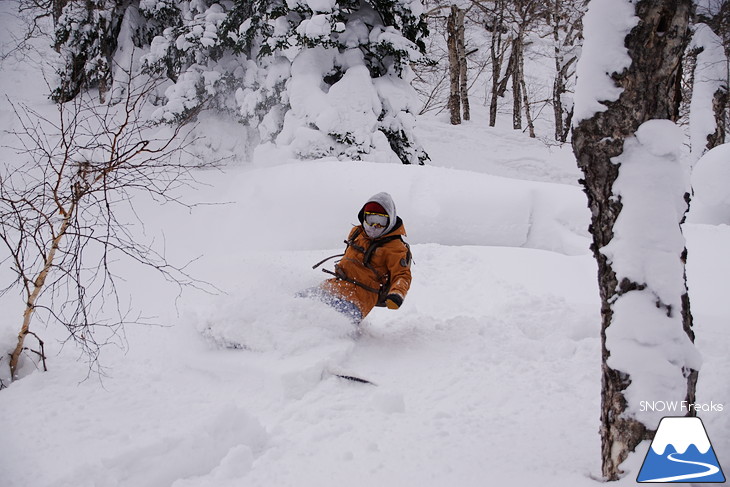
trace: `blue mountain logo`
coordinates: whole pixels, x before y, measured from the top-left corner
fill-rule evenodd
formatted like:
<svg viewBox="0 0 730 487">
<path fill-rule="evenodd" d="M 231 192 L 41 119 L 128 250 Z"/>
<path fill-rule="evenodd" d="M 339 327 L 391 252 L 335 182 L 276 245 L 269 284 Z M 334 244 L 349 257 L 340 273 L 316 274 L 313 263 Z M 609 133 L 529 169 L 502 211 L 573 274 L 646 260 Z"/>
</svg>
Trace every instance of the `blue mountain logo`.
<svg viewBox="0 0 730 487">
<path fill-rule="evenodd" d="M 661 421 L 637 478 L 638 483 L 676 482 L 715 483 L 722 483 L 726 480 L 711 444 L 701 419 L 696 417 L 665 417 Z"/>
</svg>

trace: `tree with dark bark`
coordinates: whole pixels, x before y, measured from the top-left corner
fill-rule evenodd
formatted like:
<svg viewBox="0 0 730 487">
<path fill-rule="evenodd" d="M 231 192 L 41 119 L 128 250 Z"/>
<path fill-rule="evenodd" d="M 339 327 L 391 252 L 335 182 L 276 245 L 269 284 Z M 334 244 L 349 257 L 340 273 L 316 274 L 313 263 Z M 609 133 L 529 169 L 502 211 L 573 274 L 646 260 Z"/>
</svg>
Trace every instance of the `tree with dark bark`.
<svg viewBox="0 0 730 487">
<path fill-rule="evenodd" d="M 449 64 L 450 94 L 449 99 L 450 123 L 457 126 L 461 121 L 470 119 L 470 111 L 468 94 L 467 71 L 467 61 L 465 41 L 465 21 L 466 11 L 452 4 L 447 22 L 447 40 Z"/>
<path fill-rule="evenodd" d="M 587 0 L 552 0 L 546 13 L 553 40 L 553 45 L 555 69 L 555 75 L 552 92 L 552 102 L 555 126 L 555 140 L 561 142 L 567 142 L 569 134 L 573 110 L 572 103 L 566 103 L 564 98 L 571 90 L 569 84 L 575 75 L 575 64 L 578 58 L 579 45 L 582 38 L 582 17 L 585 11 Z"/>
<path fill-rule="evenodd" d="M 690 147 L 693 161 L 697 161 L 707 151 L 725 142 L 727 126 L 728 87 L 730 83 L 728 69 L 728 58 L 724 48 L 722 39 L 705 23 L 698 23 L 693 26 L 692 40 L 687 52 L 687 58 L 689 70 L 688 82 L 683 85 L 689 103 L 684 103 L 684 114 L 689 116 Z"/>
<path fill-rule="evenodd" d="M 524 57 L 525 48 L 528 43 L 527 37 L 531 30 L 535 27 L 542 16 L 545 6 L 543 2 L 535 0 L 513 0 L 512 5 L 512 20 L 513 25 L 512 58 L 511 63 L 513 68 L 512 77 L 513 111 L 513 129 L 522 130 L 522 116 L 524 111 L 526 121 L 528 125 L 530 136 L 535 138 L 534 126 L 530 108 L 525 78 Z"/>
<path fill-rule="evenodd" d="M 459 61 L 459 71 L 460 85 L 459 83 L 460 99 L 463 119 L 467 121 L 471 119 L 470 105 L 469 101 L 467 76 L 468 72 L 468 53 L 466 48 L 465 27 L 465 23 L 464 18 L 460 18 L 459 21 L 460 28 L 458 29 L 457 50 Z M 465 16 L 469 9 L 466 9 L 461 15 Z"/>
<path fill-rule="evenodd" d="M 511 39 L 508 35 L 509 31 L 509 17 L 507 0 L 495 0 L 491 3 L 480 0 L 472 0 L 473 5 L 479 9 L 484 17 L 483 23 L 487 31 L 491 32 L 490 48 L 491 74 L 491 90 L 489 107 L 489 126 L 494 127 L 496 123 L 498 104 L 498 98 L 504 96 L 512 71 L 512 57 L 506 58 L 511 46 Z M 503 73 L 503 66 L 505 59 L 509 59 L 508 65 Z"/>
<path fill-rule="evenodd" d="M 432 111 L 450 110 L 452 88 L 451 79 L 456 80 L 456 71 L 452 71 L 454 64 L 450 58 L 459 59 L 459 81 L 454 86 L 454 91 L 459 90 L 460 119 L 469 120 L 471 116 L 470 91 L 480 84 L 482 74 L 489 69 L 491 63 L 488 46 L 475 41 L 474 37 L 467 35 L 468 27 L 483 25 L 484 18 L 480 11 L 467 4 L 457 7 L 464 13 L 464 29 L 456 32 L 453 38 L 453 52 L 449 54 L 449 20 L 452 5 L 443 3 L 439 0 L 425 0 L 424 4 L 427 8 L 426 18 L 429 26 L 430 36 L 425 39 L 428 62 L 413 65 L 415 77 L 412 83 L 422 102 L 421 114 Z"/>
<path fill-rule="evenodd" d="M 701 79 L 715 83 L 712 104 L 712 108 L 716 126 L 714 132 L 707 137 L 707 143 L 703 149 L 708 150 L 725 143 L 730 127 L 730 98 L 728 91 L 730 84 L 730 0 L 710 0 L 698 6 L 694 20 L 696 34 L 705 24 L 714 34 L 714 38 L 710 39 L 705 35 L 699 43 L 694 43 L 694 56 L 707 58 L 701 51 L 724 51 L 724 57 L 716 54 L 699 63 L 696 68 L 701 71 L 710 71 L 710 74 L 699 72 L 695 73 L 694 80 Z M 699 152 L 694 146 L 692 152 Z M 714 65 L 708 67 L 708 61 Z"/>
<path fill-rule="evenodd" d="M 712 140 L 708 140 L 708 147 L 716 146 L 724 143 L 730 130 L 730 96 L 728 93 L 730 82 L 730 0 L 711 0 L 706 4 L 708 8 L 699 13 L 698 20 L 701 22 L 706 22 L 719 38 L 725 51 L 725 69 L 726 77 L 724 78 L 725 84 L 724 88 L 715 92 L 714 106 L 715 118 L 717 122 L 717 132 L 713 135 Z"/>
<path fill-rule="evenodd" d="M 513 129 L 522 130 L 522 110 L 526 109 L 526 118 L 534 133 L 525 82 L 524 75 L 524 51 L 528 34 L 542 16 L 543 3 L 536 0 L 516 0 L 512 1 L 498 0 L 491 2 L 472 0 L 473 4 L 482 12 L 485 18 L 484 25 L 491 34 L 490 50 L 492 69 L 492 84 L 490 98 L 490 112 L 489 125 L 493 127 L 496 123 L 498 104 L 498 98 L 503 97 L 511 80 L 513 107 Z M 506 58 L 507 66 L 502 70 Z"/>
<path fill-rule="evenodd" d="M 613 52 L 604 38 L 606 15 L 623 17 L 629 25 L 624 32 L 625 65 L 612 67 L 608 72 L 591 59 L 579 61 L 577 89 L 593 90 L 599 76 L 613 86 L 576 110 L 573 135 L 573 150 L 584 175 L 583 184 L 591 214 L 592 249 L 598 265 L 598 280 L 601 299 L 602 383 L 601 423 L 602 471 L 606 480 L 618 480 L 622 474 L 621 464 L 641 441 L 651 439 L 659 420 L 649 413 L 641 413 L 638 402 L 642 400 L 672 400 L 694 402 L 699 365 L 693 344 L 694 334 L 685 274 L 686 252 L 680 226 L 687 208 L 686 183 L 681 163 L 681 133 L 672 122 L 677 120 L 683 55 L 687 43 L 692 0 L 661 0 L 615 1 L 593 0 L 584 21 L 585 34 L 584 55 L 591 41 L 592 52 Z"/>
</svg>

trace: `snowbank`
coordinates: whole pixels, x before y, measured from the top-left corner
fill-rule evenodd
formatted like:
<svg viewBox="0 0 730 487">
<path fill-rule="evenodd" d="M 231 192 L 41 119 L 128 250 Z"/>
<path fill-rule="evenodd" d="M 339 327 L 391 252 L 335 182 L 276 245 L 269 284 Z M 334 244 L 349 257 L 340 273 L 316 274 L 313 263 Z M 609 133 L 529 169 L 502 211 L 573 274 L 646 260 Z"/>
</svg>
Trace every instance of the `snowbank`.
<svg viewBox="0 0 730 487">
<path fill-rule="evenodd" d="M 724 144 L 709 151 L 697 162 L 692 173 L 692 184 L 694 195 L 688 220 L 692 222 L 715 224 L 730 224 L 730 193 L 727 188 L 730 187 L 730 144 Z"/>
<path fill-rule="evenodd" d="M 259 170 L 230 170 L 221 175 L 212 174 L 208 182 L 216 193 L 201 197 L 230 204 L 223 206 L 197 209 L 191 217 L 202 227 L 199 235 L 216 235 L 214 241 L 205 238 L 200 249 L 209 252 L 224 251 L 218 246 L 235 245 L 237 249 L 257 250 L 303 250 L 340 248 L 352 225 L 358 224 L 356 215 L 362 204 L 373 194 L 385 190 L 393 196 L 399 214 L 404 220 L 410 243 L 437 243 L 447 245 L 478 245 L 541 248 L 571 255 L 588 252 L 587 231 L 589 217 L 584 196 L 578 187 L 528 181 L 520 181 L 452 169 L 357 162 L 319 161 L 305 163 L 297 162 Z"/>
</svg>

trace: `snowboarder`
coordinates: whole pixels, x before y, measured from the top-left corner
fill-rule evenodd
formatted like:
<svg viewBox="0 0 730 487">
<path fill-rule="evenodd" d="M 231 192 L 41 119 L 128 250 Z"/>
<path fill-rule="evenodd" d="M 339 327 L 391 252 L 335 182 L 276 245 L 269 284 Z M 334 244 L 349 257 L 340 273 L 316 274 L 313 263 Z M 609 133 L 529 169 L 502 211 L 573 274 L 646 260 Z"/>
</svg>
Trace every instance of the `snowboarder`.
<svg viewBox="0 0 730 487">
<path fill-rule="evenodd" d="M 344 254 L 331 257 L 315 265 L 314 269 L 333 257 L 342 257 L 335 265 L 334 271 L 322 270 L 335 276 L 325 281 L 316 288 L 306 291 L 303 295 L 319 298 L 334 308 L 351 318 L 354 323 L 359 323 L 376 306 L 398 309 L 402 304 L 411 284 L 411 254 L 409 246 L 403 239 L 406 234 L 403 222 L 397 215 L 395 205 L 389 193 L 381 192 L 371 197 L 358 212 L 359 225 L 353 228 L 345 241 L 346 247 Z"/>
</svg>

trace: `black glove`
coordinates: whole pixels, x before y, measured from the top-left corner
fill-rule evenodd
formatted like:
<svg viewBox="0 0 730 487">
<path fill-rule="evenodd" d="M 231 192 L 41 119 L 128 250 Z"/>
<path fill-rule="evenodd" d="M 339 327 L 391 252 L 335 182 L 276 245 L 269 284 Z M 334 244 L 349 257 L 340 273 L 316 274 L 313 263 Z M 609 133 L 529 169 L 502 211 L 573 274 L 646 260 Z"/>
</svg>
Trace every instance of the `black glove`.
<svg viewBox="0 0 730 487">
<path fill-rule="evenodd" d="M 393 293 L 387 295 L 385 301 L 387 308 L 392 309 L 397 309 L 401 306 L 403 302 L 403 298 L 398 294 Z"/>
</svg>

